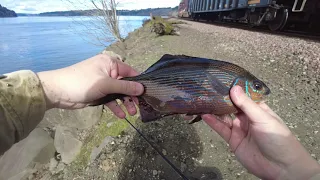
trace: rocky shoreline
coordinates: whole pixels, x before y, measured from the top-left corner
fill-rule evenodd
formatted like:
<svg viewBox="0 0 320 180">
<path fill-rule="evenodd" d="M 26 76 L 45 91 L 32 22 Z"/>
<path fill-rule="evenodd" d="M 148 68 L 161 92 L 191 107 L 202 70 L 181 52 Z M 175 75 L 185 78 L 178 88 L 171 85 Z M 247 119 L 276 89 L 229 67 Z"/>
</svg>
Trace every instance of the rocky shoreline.
<svg viewBox="0 0 320 180">
<path fill-rule="evenodd" d="M 169 36 L 158 36 L 150 31 L 149 27 L 145 26 L 129 34 L 123 44 L 113 44 L 105 50 L 112 51 L 118 54 L 129 64 L 141 72 L 155 62 L 164 54 L 182 54 L 229 61 L 244 67 L 267 83 L 271 87 L 272 94 L 267 103 L 280 115 L 296 136 L 317 161 L 320 156 L 319 146 L 320 142 L 319 124 L 320 70 L 320 42 L 246 30 L 189 21 L 184 20 L 185 24 L 178 24 L 179 35 Z M 29 173 L 26 179 L 107 179 L 111 180 L 138 179 L 158 180 L 179 179 L 178 175 L 169 166 L 126 122 L 119 120 L 108 111 L 99 107 L 95 109 L 89 109 L 77 111 L 70 111 L 56 110 L 47 113 L 45 118 L 39 127 L 40 131 L 44 131 L 48 134 L 47 139 L 40 149 L 46 149 L 46 162 L 42 163 L 32 161 L 28 167 Z M 129 119 L 186 175 L 191 179 L 241 179 L 245 180 L 258 179 L 246 171 L 238 162 L 228 148 L 227 144 L 203 122 L 190 125 L 178 116 L 168 117 L 156 122 L 144 124 L 138 120 L 138 115 Z M 58 138 L 75 144 L 69 147 L 57 145 Z M 52 156 L 52 146 L 55 150 Z"/>
</svg>

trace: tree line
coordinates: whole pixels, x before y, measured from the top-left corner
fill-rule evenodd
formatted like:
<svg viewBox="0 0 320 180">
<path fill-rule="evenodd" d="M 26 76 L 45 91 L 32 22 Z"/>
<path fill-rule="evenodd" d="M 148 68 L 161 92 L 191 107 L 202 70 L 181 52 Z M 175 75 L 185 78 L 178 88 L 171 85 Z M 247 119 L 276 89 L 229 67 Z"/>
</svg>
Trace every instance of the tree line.
<svg viewBox="0 0 320 180">
<path fill-rule="evenodd" d="M 1 3 L 0 6 L 0 17 L 17 17 L 17 14 L 12 10 L 10 10 L 5 7 L 1 6 Z"/>
</svg>

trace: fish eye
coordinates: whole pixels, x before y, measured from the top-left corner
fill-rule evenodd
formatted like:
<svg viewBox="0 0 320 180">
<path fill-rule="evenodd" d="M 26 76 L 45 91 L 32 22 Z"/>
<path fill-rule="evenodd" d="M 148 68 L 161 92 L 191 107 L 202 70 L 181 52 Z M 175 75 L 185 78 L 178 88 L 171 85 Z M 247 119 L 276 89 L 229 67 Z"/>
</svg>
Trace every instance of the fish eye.
<svg viewBox="0 0 320 180">
<path fill-rule="evenodd" d="M 253 84 L 253 88 L 258 91 L 262 90 L 263 88 L 263 87 L 262 83 L 258 81 L 254 81 Z"/>
</svg>

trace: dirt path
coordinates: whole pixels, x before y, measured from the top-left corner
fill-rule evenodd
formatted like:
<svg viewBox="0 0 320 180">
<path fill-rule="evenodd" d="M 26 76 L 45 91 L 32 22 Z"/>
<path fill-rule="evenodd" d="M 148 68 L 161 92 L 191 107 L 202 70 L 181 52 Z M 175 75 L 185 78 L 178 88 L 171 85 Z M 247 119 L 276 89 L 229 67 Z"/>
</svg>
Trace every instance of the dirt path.
<svg viewBox="0 0 320 180">
<path fill-rule="evenodd" d="M 186 21 L 188 24 L 179 25 L 181 36 L 171 36 L 157 37 L 146 28 L 140 29 L 132 33 L 126 41 L 127 47 L 127 62 L 141 72 L 156 61 L 164 54 L 182 54 L 223 60 L 235 63 L 247 69 L 260 78 L 271 88 L 272 94 L 268 103 L 284 120 L 317 161 L 320 156 L 319 146 L 320 142 L 319 123 L 320 106 L 319 102 L 320 98 L 320 72 L 320 43 L 295 38 L 279 36 L 194 22 Z M 202 122 L 192 125 L 188 124 L 177 117 L 169 117 L 161 121 L 148 124 L 138 124 L 140 128 L 148 138 L 155 142 L 168 158 L 187 175 L 199 179 L 239 179 L 248 180 L 257 178 L 249 174 L 236 160 L 234 156 L 230 153 L 226 144 L 218 135 Z M 60 179 L 122 179 L 179 179 L 179 177 L 146 142 L 130 128 L 104 149 L 99 157 L 94 163 L 75 174 L 71 167 L 67 168 L 63 175 L 56 177 Z M 110 49 L 115 50 L 112 46 Z"/>
</svg>

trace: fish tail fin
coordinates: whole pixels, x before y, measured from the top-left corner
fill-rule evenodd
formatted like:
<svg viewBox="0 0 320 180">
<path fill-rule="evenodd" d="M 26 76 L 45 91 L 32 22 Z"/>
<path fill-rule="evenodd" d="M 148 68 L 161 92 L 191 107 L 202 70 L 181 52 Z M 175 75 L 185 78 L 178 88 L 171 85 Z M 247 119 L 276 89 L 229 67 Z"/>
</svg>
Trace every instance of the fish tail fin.
<svg viewBox="0 0 320 180">
<path fill-rule="evenodd" d="M 90 103 L 89 106 L 98 106 L 103 105 L 115 100 L 119 99 L 123 101 L 123 100 L 126 95 L 122 94 L 110 94 L 106 96 Z"/>
</svg>

